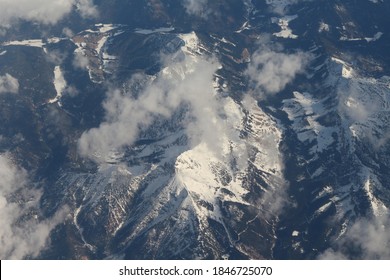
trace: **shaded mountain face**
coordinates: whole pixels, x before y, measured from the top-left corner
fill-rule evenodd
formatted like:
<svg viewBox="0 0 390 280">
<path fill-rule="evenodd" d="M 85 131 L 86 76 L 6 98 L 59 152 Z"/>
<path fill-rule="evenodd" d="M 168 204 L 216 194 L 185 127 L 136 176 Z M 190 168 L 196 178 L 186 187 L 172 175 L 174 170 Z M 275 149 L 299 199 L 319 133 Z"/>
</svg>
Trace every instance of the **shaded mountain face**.
<svg viewBox="0 0 390 280">
<path fill-rule="evenodd" d="M 1 228 L 2 258 L 77 259 L 317 259 L 325 258 L 389 259 L 390 139 L 389 17 L 390 5 L 387 1 L 360 1 L 283 0 L 252 1 L 204 0 L 95 1 L 73 1 L 46 20 L 9 9 L 10 13 L 0 24 L 0 174 Z M 49 15 L 48 6 L 42 7 L 34 7 L 42 15 Z"/>
</svg>

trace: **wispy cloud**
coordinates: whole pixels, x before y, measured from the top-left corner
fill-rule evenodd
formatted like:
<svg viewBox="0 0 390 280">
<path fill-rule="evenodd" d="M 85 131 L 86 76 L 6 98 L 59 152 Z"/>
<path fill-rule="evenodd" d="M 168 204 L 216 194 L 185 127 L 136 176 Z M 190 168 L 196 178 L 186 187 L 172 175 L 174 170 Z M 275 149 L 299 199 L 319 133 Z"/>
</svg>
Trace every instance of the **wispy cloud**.
<svg viewBox="0 0 390 280">
<path fill-rule="evenodd" d="M 208 0 L 183 0 L 183 5 L 187 13 L 191 15 L 197 15 L 195 16 L 206 17 L 209 12 L 207 8 L 208 4 Z"/>
<path fill-rule="evenodd" d="M 19 20 L 25 20 L 37 22 L 45 24 L 54 24 L 72 11 L 75 6 L 83 18 L 84 17 L 92 17 L 97 15 L 98 13 L 97 9 L 92 0 L 20 0 L 16 1 L 6 0 L 0 0 L 0 27 L 7 28 Z"/>
<path fill-rule="evenodd" d="M 93 0 L 78 0 L 76 4 L 78 10 L 82 17 L 87 18 L 93 18 L 98 16 L 99 14 L 99 12 L 96 6 L 94 5 Z"/>
<path fill-rule="evenodd" d="M 371 219 L 362 218 L 356 221 L 349 229 L 344 236 L 335 243 L 334 248 L 329 249 L 319 256 L 320 259 L 390 259 L 390 220 L 389 216 L 381 216 L 379 217 L 374 217 Z"/>
<path fill-rule="evenodd" d="M 18 93 L 19 89 L 19 83 L 17 79 L 12 76 L 8 74 L 3 75 L 5 76 L 0 76 L 0 94 L 3 93 Z"/>
<path fill-rule="evenodd" d="M 314 0 L 267 0 L 266 2 L 270 7 L 273 12 L 278 14 L 283 15 L 287 13 L 289 9 L 289 6 L 302 2 L 309 2 Z"/>
<path fill-rule="evenodd" d="M 251 56 L 251 60 L 246 71 L 246 74 L 254 86 L 257 92 L 260 92 L 260 95 L 266 95 L 275 94 L 283 90 L 289 83 L 293 81 L 297 74 L 303 73 L 306 66 L 310 59 L 310 55 L 303 52 L 298 52 L 290 54 L 286 53 L 278 46 L 274 47 L 266 42 L 262 42 L 258 50 Z"/>
<path fill-rule="evenodd" d="M 72 63 L 75 68 L 78 69 L 83 69 L 83 70 L 87 69 L 87 68 L 89 64 L 89 60 L 87 56 L 83 53 L 81 52 L 77 52 L 74 54 L 74 58 Z"/>
<path fill-rule="evenodd" d="M 346 86 L 342 87 L 338 90 L 339 104 L 338 109 L 340 113 L 348 119 L 350 123 L 361 122 L 366 121 L 368 116 L 375 112 L 379 109 L 380 105 L 374 97 L 370 102 L 366 102 L 365 94 L 361 92 L 362 90 L 355 81 L 350 81 Z"/>
<path fill-rule="evenodd" d="M 45 246 L 51 231 L 54 227 L 64 220 L 67 212 L 66 207 L 59 211 L 51 219 L 42 220 L 39 214 L 39 201 L 41 193 L 38 191 L 28 187 L 28 177 L 26 171 L 14 165 L 8 154 L 0 154 L 0 218 L 1 222 L 0 233 L 0 259 L 22 259 L 28 257 L 36 257 Z"/>
<path fill-rule="evenodd" d="M 82 155 L 97 159 L 97 155 L 104 157 L 111 152 L 133 144 L 142 130 L 147 129 L 156 119 L 169 119 L 175 111 L 184 106 L 190 108 L 186 126 L 188 135 L 192 143 L 197 143 L 201 139 L 215 150 L 219 132 L 224 127 L 223 122 L 219 114 L 223 106 L 216 99 L 212 85 L 214 72 L 218 69 L 218 65 L 213 59 L 195 58 L 189 56 L 183 60 L 168 63 L 165 69 L 152 81 L 148 82 L 142 91 L 138 94 L 116 90 L 112 90 L 107 93 L 107 98 L 103 105 L 106 113 L 106 120 L 97 127 L 85 132 L 79 140 L 79 150 Z"/>
</svg>

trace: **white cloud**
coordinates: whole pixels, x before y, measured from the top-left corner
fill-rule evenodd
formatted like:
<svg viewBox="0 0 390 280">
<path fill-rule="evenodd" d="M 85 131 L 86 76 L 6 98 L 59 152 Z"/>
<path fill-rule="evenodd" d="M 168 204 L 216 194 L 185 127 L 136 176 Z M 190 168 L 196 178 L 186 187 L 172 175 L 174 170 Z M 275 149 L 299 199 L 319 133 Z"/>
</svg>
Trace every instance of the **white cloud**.
<svg viewBox="0 0 390 280">
<path fill-rule="evenodd" d="M 8 195 L 12 193 L 15 189 L 16 187 L 16 191 L 21 186 L 25 184 L 26 177 L 26 173 L 24 170 L 16 168 L 12 163 L 10 159 L 5 155 L 0 155 L 0 178 L 1 176 L 0 184 L 0 188 L 2 195 Z"/>
<path fill-rule="evenodd" d="M 76 5 L 79 12 L 83 17 L 97 16 L 97 8 L 93 4 L 92 0 L 0 0 L 0 27 L 10 27 L 15 22 L 22 19 L 25 20 L 39 22 L 45 24 L 54 24 L 60 20 L 66 15 L 70 13 Z"/>
<path fill-rule="evenodd" d="M 73 31 L 69 28 L 68 27 L 64 27 L 66 28 L 63 28 L 62 33 L 69 38 L 72 38 L 74 35 Z"/>
<path fill-rule="evenodd" d="M 97 17 L 99 13 L 97 7 L 93 4 L 93 0 L 78 0 L 77 7 L 78 10 L 82 17 L 86 18 Z"/>
<path fill-rule="evenodd" d="M 26 257 L 36 257 L 45 246 L 51 230 L 58 224 L 64 220 L 66 213 L 65 208 L 57 212 L 55 216 L 50 219 L 44 220 L 40 220 L 38 216 L 39 212 L 38 207 L 38 203 L 41 195 L 39 191 L 28 188 L 27 172 L 24 170 L 15 166 L 6 154 L 0 154 L 0 218 L 1 222 L 0 233 L 0 259 L 22 259 Z"/>
<path fill-rule="evenodd" d="M 152 125 L 154 121 L 158 119 L 171 117 L 174 112 L 186 104 L 189 108 L 189 112 L 187 128 L 187 134 L 194 145 L 200 141 L 204 141 L 217 153 L 220 133 L 224 128 L 224 124 L 220 114 L 224 105 L 216 99 L 212 85 L 213 75 L 219 66 L 215 61 L 198 58 L 187 57 L 184 61 L 171 63 L 151 82 L 144 88 L 137 98 L 133 98 L 134 93 L 123 93 L 118 90 L 110 91 L 103 105 L 106 113 L 106 120 L 98 127 L 85 132 L 79 140 L 79 150 L 82 155 L 98 160 L 97 156 L 105 157 L 111 152 L 133 144 L 141 131 Z"/>
<path fill-rule="evenodd" d="M 64 15 L 70 12 L 72 8 L 74 0 L 17 0 L 19 1 L 11 0 L 0 0 L 0 5 L 2 8 L 0 11 L 0 25 L 7 26 L 15 20 L 22 19 L 41 22 L 45 24 L 52 24 L 56 22 L 61 19 Z"/>
<path fill-rule="evenodd" d="M 79 93 L 78 89 L 74 86 L 70 85 L 71 86 L 67 86 L 64 91 L 64 95 L 66 95 L 70 97 L 74 97 L 78 95 Z"/>
<path fill-rule="evenodd" d="M 17 79 L 12 76 L 8 74 L 7 74 L 3 76 L 0 76 L 0 94 L 3 93 L 18 93 L 19 89 L 19 83 Z"/>
<path fill-rule="evenodd" d="M 289 6 L 301 2 L 309 2 L 314 0 L 266 0 L 266 2 L 269 6 L 273 12 L 282 15 L 289 11 L 288 10 Z"/>
<path fill-rule="evenodd" d="M 48 51 L 47 54 L 46 59 L 51 63 L 58 65 L 62 64 L 66 57 L 66 55 L 57 50 L 52 50 L 54 51 Z"/>
<path fill-rule="evenodd" d="M 378 150 L 382 148 L 387 147 L 387 145 L 390 141 L 390 131 L 385 131 L 379 138 L 375 138 L 371 135 L 373 134 L 369 134 L 369 138 L 371 142 L 373 145 L 374 149 L 378 151 Z"/>
<path fill-rule="evenodd" d="M 390 259 L 390 221 L 389 216 L 380 216 L 369 220 L 367 219 L 360 219 L 355 222 L 341 239 L 336 242 L 335 247 L 327 250 L 318 257 L 321 259 Z"/>
<path fill-rule="evenodd" d="M 203 17 L 207 15 L 208 13 L 207 7 L 208 1 L 209 0 L 183 0 L 183 5 L 187 13 L 191 15 L 195 15 Z"/>
<path fill-rule="evenodd" d="M 89 64 L 89 60 L 87 56 L 82 52 L 76 52 L 72 63 L 75 68 L 78 69 L 87 69 L 87 68 Z"/>
<path fill-rule="evenodd" d="M 310 57 L 308 54 L 301 52 L 290 54 L 286 54 L 280 51 L 274 51 L 263 45 L 261 48 L 252 55 L 250 64 L 248 66 L 246 73 L 257 90 L 264 91 L 265 94 L 276 94 L 285 88 L 287 84 L 293 81 L 297 74 L 302 73 Z"/>
</svg>

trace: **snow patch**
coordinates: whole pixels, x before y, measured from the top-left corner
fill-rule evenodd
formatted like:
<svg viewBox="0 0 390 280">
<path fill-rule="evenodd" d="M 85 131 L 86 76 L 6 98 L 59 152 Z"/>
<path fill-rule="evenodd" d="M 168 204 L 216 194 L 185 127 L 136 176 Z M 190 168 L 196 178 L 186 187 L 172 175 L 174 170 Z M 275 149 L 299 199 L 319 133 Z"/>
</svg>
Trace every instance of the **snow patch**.
<svg viewBox="0 0 390 280">
<path fill-rule="evenodd" d="M 224 44 L 229 44 L 235 47 L 237 47 L 235 46 L 237 45 L 232 42 L 227 40 L 223 37 L 221 40 L 221 42 L 226 43 Z"/>
<path fill-rule="evenodd" d="M 56 66 L 54 70 L 54 81 L 53 81 L 55 89 L 57 93 L 56 97 L 53 99 L 51 99 L 47 102 L 51 104 L 58 102 L 60 106 L 61 105 L 60 102 L 59 102 L 62 96 L 63 92 L 65 89 L 67 85 L 67 84 L 64 77 L 62 72 L 60 66 Z"/>
<path fill-rule="evenodd" d="M 100 24 L 95 24 L 95 26 L 99 28 L 99 32 L 102 33 L 106 33 L 111 31 L 115 29 L 117 29 L 123 26 L 124 25 L 116 24 L 108 24 L 98 23 Z"/>
<path fill-rule="evenodd" d="M 194 55 L 200 54 L 201 46 L 199 39 L 194 31 L 190 33 L 186 34 L 181 34 L 180 33 L 179 38 L 183 40 L 185 44 L 182 48 L 182 51 L 188 54 L 190 54 Z"/>
<path fill-rule="evenodd" d="M 245 30 L 249 30 L 251 26 L 250 27 L 249 21 L 247 21 L 236 31 L 234 32 L 236 33 L 240 33 Z"/>
<path fill-rule="evenodd" d="M 59 43 L 60 41 L 65 40 L 68 38 L 64 38 L 54 37 L 52 38 L 47 39 L 47 42 L 51 44 Z"/>
<path fill-rule="evenodd" d="M 315 144 L 309 150 L 312 155 L 322 152 L 330 146 L 335 140 L 332 136 L 333 133 L 337 132 L 337 129 L 333 127 L 327 127 L 320 124 L 317 120 L 320 116 L 324 115 L 328 111 L 324 108 L 323 103 L 324 99 L 318 100 L 314 98 L 308 93 L 302 93 L 295 91 L 294 94 L 294 98 L 283 101 L 283 110 L 287 113 L 289 120 L 293 121 L 292 127 L 297 134 L 297 137 L 300 142 L 312 142 Z"/>
<path fill-rule="evenodd" d="M 297 16 L 299 15 L 292 15 L 290 16 L 285 16 L 281 18 L 278 18 L 274 17 L 270 20 L 272 20 L 272 23 L 276 23 L 280 26 L 281 30 L 280 32 L 274 33 L 272 34 L 277 37 L 278 37 L 295 39 L 299 37 L 291 32 L 293 31 L 289 28 L 289 23 L 299 17 Z"/>
<path fill-rule="evenodd" d="M 324 22 L 320 22 L 319 30 L 318 30 L 320 33 L 325 32 L 329 32 L 330 30 L 330 26 Z"/>
<path fill-rule="evenodd" d="M 28 39 L 30 40 L 13 41 L 7 42 L 2 45 L 4 46 L 27 46 L 41 48 L 45 45 L 41 39 Z"/>
<path fill-rule="evenodd" d="M 367 195 L 371 205 L 371 209 L 372 209 L 374 215 L 377 217 L 388 214 L 388 210 L 384 204 L 383 203 L 383 202 L 376 198 L 376 197 L 373 192 L 374 187 L 375 185 L 380 186 L 381 186 L 381 184 L 374 174 L 368 169 L 364 169 L 362 176 L 365 177 L 364 189 Z"/>
<path fill-rule="evenodd" d="M 244 101 L 244 106 L 248 111 L 248 115 L 250 128 L 246 128 L 249 134 L 248 141 L 253 144 L 255 148 L 259 151 L 255 157 L 253 163 L 259 170 L 282 177 L 283 163 L 282 157 L 279 150 L 279 146 L 282 138 L 282 130 L 279 126 L 279 124 L 257 106 L 257 102 L 251 97 L 247 97 Z"/>
<path fill-rule="evenodd" d="M 201 143 L 191 150 L 185 152 L 178 157 L 175 166 L 177 180 L 185 187 L 194 200 L 199 201 L 206 204 L 198 214 L 202 216 L 205 215 L 219 221 L 221 220 L 219 208 L 218 204 L 218 200 L 222 199 L 225 201 L 229 201 L 244 204 L 248 204 L 242 197 L 249 192 L 242 187 L 242 179 L 234 176 L 224 162 L 214 156 L 212 152 L 205 143 Z M 222 188 L 228 189 L 233 195 L 226 195 L 222 192 Z M 225 180 L 231 180 L 226 186 Z"/>
<path fill-rule="evenodd" d="M 144 29 L 136 28 L 134 32 L 139 34 L 143 34 L 147 35 L 155 33 L 166 33 L 171 32 L 175 30 L 175 28 L 171 27 L 160 27 L 162 28 L 150 29 Z"/>
<path fill-rule="evenodd" d="M 344 61 L 338 58 L 334 57 L 331 58 L 331 59 L 338 64 L 342 65 L 342 72 L 341 70 L 342 77 L 349 79 L 353 77 L 354 77 L 354 72 L 353 68 Z"/>
<path fill-rule="evenodd" d="M 328 185 L 324 187 L 318 194 L 315 198 L 314 200 L 317 200 L 324 197 L 324 196 L 333 194 L 334 193 L 334 189 L 330 186 Z"/>
<path fill-rule="evenodd" d="M 372 42 L 376 41 L 380 39 L 384 33 L 380 32 L 378 32 L 371 38 L 363 38 L 368 42 Z"/>
<path fill-rule="evenodd" d="M 329 209 L 333 203 L 332 201 L 331 201 L 327 203 L 322 206 L 318 209 L 316 211 L 314 215 L 316 217 L 320 215 Z"/>
<path fill-rule="evenodd" d="M 108 36 L 103 36 L 97 43 L 95 50 L 98 55 L 101 55 L 101 51 L 108 39 Z"/>
</svg>

